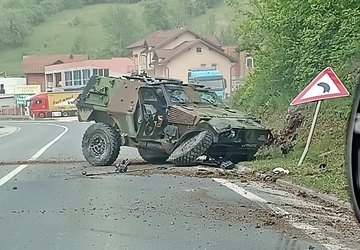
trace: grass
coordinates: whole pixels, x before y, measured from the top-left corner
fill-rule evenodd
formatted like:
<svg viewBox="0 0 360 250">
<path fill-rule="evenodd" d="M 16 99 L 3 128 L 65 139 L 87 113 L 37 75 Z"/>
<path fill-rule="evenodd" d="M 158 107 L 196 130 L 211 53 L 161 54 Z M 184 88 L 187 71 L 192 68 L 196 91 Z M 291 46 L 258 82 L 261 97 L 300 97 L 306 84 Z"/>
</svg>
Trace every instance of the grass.
<svg viewBox="0 0 360 250">
<path fill-rule="evenodd" d="M 107 9 L 115 4 L 97 4 L 83 7 L 82 9 L 68 10 L 64 11 L 46 20 L 46 22 L 33 28 L 33 32 L 25 44 L 21 48 L 7 47 L 0 48 L 0 71 L 6 71 L 8 75 L 15 76 L 19 76 L 23 75 L 22 68 L 22 55 L 26 54 L 30 55 L 35 54 L 67 54 L 71 52 L 75 37 L 83 33 L 85 33 L 88 52 L 89 55 L 96 54 L 96 51 L 106 43 L 107 37 L 101 23 L 101 19 L 106 16 Z M 204 15 L 194 19 L 190 23 L 190 27 L 196 29 L 196 27 L 203 27 L 206 23 L 210 14 L 214 13 L 219 23 L 227 22 L 230 10 L 231 9 L 224 4 L 217 8 L 211 9 Z M 143 24 L 142 17 L 142 7 L 138 4 L 127 4 L 126 6 L 135 12 L 137 16 L 133 18 L 141 25 Z M 70 25 L 76 16 L 81 19 L 84 27 L 84 31 L 78 26 Z M 2 3 L 5 0 L 0 0 L 0 14 L 2 7 Z"/>
<path fill-rule="evenodd" d="M 283 155 L 278 148 L 272 148 L 264 150 L 259 156 L 270 155 L 269 159 L 258 160 L 247 164 L 262 173 L 271 174 L 271 170 L 277 167 L 281 167 L 290 171 L 289 175 L 284 176 L 284 178 L 296 183 L 324 193 L 331 194 L 343 199 L 348 199 L 347 184 L 345 162 L 345 143 L 346 141 L 345 134 L 347 123 L 347 117 L 349 112 L 345 111 L 337 114 L 328 113 L 334 106 L 341 105 L 345 107 L 350 107 L 350 99 L 341 98 L 336 100 L 328 100 L 323 102 L 308 153 L 302 165 L 297 167 L 298 162 L 303 152 L 309 132 L 315 110 L 315 104 L 308 104 L 303 125 L 298 131 L 298 139 L 293 151 L 287 155 Z M 274 128 L 279 129 L 284 126 L 285 114 L 283 111 L 281 116 L 279 111 L 279 113 L 268 118 L 266 122 Z M 320 164 L 326 164 L 326 168 L 319 168 Z"/>
</svg>

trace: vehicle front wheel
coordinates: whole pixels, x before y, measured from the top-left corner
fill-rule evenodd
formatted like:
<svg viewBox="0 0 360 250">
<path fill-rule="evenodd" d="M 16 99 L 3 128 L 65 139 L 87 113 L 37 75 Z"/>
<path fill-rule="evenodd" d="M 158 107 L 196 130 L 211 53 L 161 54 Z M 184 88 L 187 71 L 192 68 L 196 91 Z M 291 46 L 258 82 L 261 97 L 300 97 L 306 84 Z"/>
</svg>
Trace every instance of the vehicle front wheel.
<svg viewBox="0 0 360 250">
<path fill-rule="evenodd" d="M 167 153 L 158 152 L 151 150 L 143 148 L 138 148 L 139 153 L 143 160 L 151 164 L 162 164 L 166 163 L 167 158 L 168 160 L 169 155 L 165 154 Z"/>
<path fill-rule="evenodd" d="M 177 166 L 187 166 L 195 164 L 197 158 L 205 153 L 209 149 L 213 142 L 213 135 L 208 131 L 203 131 L 198 134 L 184 141 L 174 150 L 170 156 L 169 160 L 173 162 Z"/>
<path fill-rule="evenodd" d="M 82 141 L 82 151 L 84 156 L 88 163 L 94 166 L 108 166 L 114 163 L 118 156 L 120 151 L 121 141 L 121 136 L 119 131 L 115 128 L 106 124 L 100 122 L 91 125 L 85 132 Z"/>
</svg>

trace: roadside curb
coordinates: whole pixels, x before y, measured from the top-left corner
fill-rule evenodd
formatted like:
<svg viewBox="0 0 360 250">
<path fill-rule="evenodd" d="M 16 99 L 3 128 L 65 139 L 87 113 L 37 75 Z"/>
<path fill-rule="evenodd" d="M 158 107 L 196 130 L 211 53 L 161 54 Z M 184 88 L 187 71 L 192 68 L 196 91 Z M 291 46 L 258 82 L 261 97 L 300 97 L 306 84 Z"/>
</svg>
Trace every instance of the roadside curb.
<svg viewBox="0 0 360 250">
<path fill-rule="evenodd" d="M 292 189 L 301 192 L 303 192 L 310 195 L 320 199 L 324 201 L 345 209 L 352 210 L 352 207 L 350 203 L 346 201 L 340 199 L 328 194 L 324 194 L 310 189 L 293 183 L 280 178 L 278 178 L 273 182 L 276 184 L 280 186 Z M 263 179 L 271 175 L 269 175 L 257 173 L 258 176 L 262 179 Z"/>
</svg>

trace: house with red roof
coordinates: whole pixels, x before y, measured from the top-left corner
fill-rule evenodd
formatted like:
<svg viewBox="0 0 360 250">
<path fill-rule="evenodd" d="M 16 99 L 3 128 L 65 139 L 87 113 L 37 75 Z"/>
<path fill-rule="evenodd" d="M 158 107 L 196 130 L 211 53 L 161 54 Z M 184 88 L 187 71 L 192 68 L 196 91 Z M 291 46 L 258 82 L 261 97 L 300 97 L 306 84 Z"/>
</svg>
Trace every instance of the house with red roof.
<svg viewBox="0 0 360 250">
<path fill-rule="evenodd" d="M 202 36 L 188 29 L 163 30 L 157 31 L 127 47 L 128 49 L 132 50 L 132 56 L 134 60 L 135 71 L 146 71 L 149 75 L 157 77 L 164 77 L 177 78 L 187 82 L 188 72 L 188 68 L 211 67 L 219 70 L 229 84 L 226 89 L 228 96 L 231 92 L 232 68 L 239 60 L 226 53 L 217 38 L 212 36 Z"/>
</svg>

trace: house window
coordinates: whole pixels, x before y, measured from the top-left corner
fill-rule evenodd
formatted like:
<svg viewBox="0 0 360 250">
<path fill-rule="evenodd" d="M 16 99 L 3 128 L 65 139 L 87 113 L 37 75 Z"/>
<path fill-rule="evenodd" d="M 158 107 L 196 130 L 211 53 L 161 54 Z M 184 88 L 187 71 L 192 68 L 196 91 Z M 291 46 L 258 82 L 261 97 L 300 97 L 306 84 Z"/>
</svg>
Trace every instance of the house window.
<svg viewBox="0 0 360 250">
<path fill-rule="evenodd" d="M 251 57 L 247 57 L 246 60 L 246 68 L 253 68 L 253 58 Z"/>
<path fill-rule="evenodd" d="M 109 69 L 104 69 L 104 75 L 105 77 L 109 77 Z"/>
<path fill-rule="evenodd" d="M 217 69 L 217 66 L 219 66 L 215 63 L 211 65 L 213 67 L 211 68 Z"/>
<path fill-rule="evenodd" d="M 104 76 L 103 69 L 99 69 L 98 71 L 99 71 L 98 75 L 100 76 Z"/>
<path fill-rule="evenodd" d="M 99 69 L 93 69 L 93 75 L 99 76 L 97 75 L 99 75 L 98 70 Z"/>
<path fill-rule="evenodd" d="M 87 85 L 88 82 L 90 78 L 90 71 L 89 69 L 86 69 L 82 70 L 82 85 Z"/>
<path fill-rule="evenodd" d="M 74 72 L 73 70 L 74 82 L 74 86 L 78 86 L 81 85 L 81 71 L 79 70 L 75 70 Z"/>
<path fill-rule="evenodd" d="M 65 73 L 65 86 L 71 86 L 73 85 L 72 80 L 72 71 L 68 71 L 66 72 Z"/>
<path fill-rule="evenodd" d="M 196 47 L 196 53 L 201 53 L 202 52 L 202 48 L 200 47 Z"/>
<path fill-rule="evenodd" d="M 206 67 L 208 65 L 206 64 L 201 64 L 201 67 Z"/>
<path fill-rule="evenodd" d="M 0 84 L 0 94 L 5 94 L 4 84 Z"/>
</svg>

